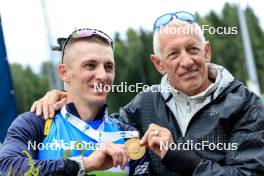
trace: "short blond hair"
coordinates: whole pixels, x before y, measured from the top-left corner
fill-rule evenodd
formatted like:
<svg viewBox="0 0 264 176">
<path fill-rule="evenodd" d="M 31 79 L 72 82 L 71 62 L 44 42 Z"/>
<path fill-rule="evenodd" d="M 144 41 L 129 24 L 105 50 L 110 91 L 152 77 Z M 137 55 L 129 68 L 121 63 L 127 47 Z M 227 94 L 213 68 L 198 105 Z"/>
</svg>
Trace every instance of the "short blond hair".
<svg viewBox="0 0 264 176">
<path fill-rule="evenodd" d="M 68 54 L 70 49 L 73 44 L 79 41 L 86 41 L 90 43 L 92 43 L 99 44 L 99 45 L 112 47 L 110 43 L 104 38 L 98 35 L 91 35 L 93 36 L 78 38 L 69 38 L 69 40 L 67 42 L 65 47 L 64 48 L 62 56 L 62 61 L 66 63 L 71 63 L 71 58 L 68 57 Z"/>
</svg>

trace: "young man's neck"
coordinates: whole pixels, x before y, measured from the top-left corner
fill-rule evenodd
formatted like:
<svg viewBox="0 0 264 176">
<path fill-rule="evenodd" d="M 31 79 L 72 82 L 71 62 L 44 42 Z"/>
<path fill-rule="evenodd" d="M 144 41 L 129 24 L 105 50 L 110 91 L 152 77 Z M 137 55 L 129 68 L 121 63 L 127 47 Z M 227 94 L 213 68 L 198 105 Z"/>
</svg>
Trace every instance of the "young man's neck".
<svg viewBox="0 0 264 176">
<path fill-rule="evenodd" d="M 74 103 L 76 109 L 81 119 L 86 121 L 90 121 L 94 120 L 99 113 L 102 109 L 103 108 L 103 104 L 98 104 L 86 103 L 79 101 L 68 98 L 67 99 L 67 103 Z"/>
</svg>

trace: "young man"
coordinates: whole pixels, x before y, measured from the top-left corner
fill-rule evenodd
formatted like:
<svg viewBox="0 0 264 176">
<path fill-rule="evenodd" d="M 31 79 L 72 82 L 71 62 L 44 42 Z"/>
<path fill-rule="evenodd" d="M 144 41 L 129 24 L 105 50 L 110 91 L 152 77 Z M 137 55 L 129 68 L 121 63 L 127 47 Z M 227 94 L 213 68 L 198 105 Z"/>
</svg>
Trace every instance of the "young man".
<svg viewBox="0 0 264 176">
<path fill-rule="evenodd" d="M 62 53 L 62 62 L 58 67 L 58 72 L 61 78 L 64 82 L 67 90 L 67 104 L 58 113 L 57 111 L 48 135 L 44 137 L 44 124 L 45 122 L 43 118 L 37 118 L 35 113 L 28 112 L 21 115 L 14 121 L 9 129 L 3 146 L 0 151 L 0 172 L 5 175 L 10 171 L 12 175 L 23 175 L 29 172 L 36 172 L 41 175 L 57 174 L 60 175 L 84 175 L 84 172 L 88 172 L 93 175 L 109 174 L 120 175 L 148 175 L 148 162 L 145 162 L 146 156 L 139 160 L 129 160 L 129 155 L 125 144 L 125 140 L 132 137 L 136 137 L 137 133 L 134 128 L 108 116 L 107 109 L 105 102 L 108 93 L 94 88 L 99 85 L 106 86 L 111 86 L 115 76 L 115 66 L 113 50 L 113 41 L 108 35 L 101 31 L 96 29 L 81 29 L 75 31 L 69 36 L 64 45 Z M 27 157 L 23 155 L 23 151 L 28 151 L 33 159 L 33 170 Z"/>
<path fill-rule="evenodd" d="M 210 63 L 211 59 L 211 52 L 209 42 L 205 40 L 200 27 L 197 23 L 195 17 L 190 13 L 181 11 L 162 15 L 155 21 L 153 30 L 154 34 L 153 39 L 154 54 L 150 58 L 156 68 L 163 76 L 160 84 L 152 87 L 149 92 L 141 92 L 127 105 L 121 110 L 120 114 L 124 120 L 137 128 L 144 136 L 140 144 L 150 147 L 149 153 L 151 165 L 155 175 L 165 176 L 184 175 L 264 175 L 264 152 L 263 148 L 264 144 L 264 130 L 263 126 L 264 122 L 264 107 L 259 97 L 247 89 L 244 84 L 236 80 L 224 67 Z M 35 103 L 33 108 L 40 112 L 42 111 L 42 103 L 47 102 L 51 104 L 50 109 L 52 109 L 56 99 L 61 99 L 66 94 L 53 91 L 40 101 Z M 48 108 L 44 106 L 44 110 L 47 112 Z M 168 148 L 164 147 L 168 143 Z"/>
</svg>

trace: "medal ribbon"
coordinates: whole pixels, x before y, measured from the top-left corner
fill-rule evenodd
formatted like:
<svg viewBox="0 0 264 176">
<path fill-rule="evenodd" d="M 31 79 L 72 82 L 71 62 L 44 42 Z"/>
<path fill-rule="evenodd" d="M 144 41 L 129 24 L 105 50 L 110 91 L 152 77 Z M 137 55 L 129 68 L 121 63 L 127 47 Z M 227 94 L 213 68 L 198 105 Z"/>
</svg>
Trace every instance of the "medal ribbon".
<svg viewBox="0 0 264 176">
<path fill-rule="evenodd" d="M 137 137 L 139 136 L 138 131 L 123 131 L 109 132 L 105 132 L 104 129 L 105 122 L 108 118 L 108 115 L 107 110 L 105 111 L 102 123 L 100 125 L 97 130 L 94 129 L 88 124 L 79 118 L 68 112 L 67 111 L 65 106 L 64 105 L 60 112 L 63 118 L 66 120 L 71 124 L 89 137 L 95 140 L 100 143 L 107 140 L 114 141 L 125 138 L 130 138 Z"/>
</svg>

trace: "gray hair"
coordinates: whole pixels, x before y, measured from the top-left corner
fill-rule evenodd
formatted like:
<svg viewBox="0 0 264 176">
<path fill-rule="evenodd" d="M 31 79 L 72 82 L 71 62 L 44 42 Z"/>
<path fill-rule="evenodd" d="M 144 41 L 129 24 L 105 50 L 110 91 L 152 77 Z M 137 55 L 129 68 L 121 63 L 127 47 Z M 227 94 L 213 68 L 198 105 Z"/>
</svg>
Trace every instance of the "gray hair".
<svg viewBox="0 0 264 176">
<path fill-rule="evenodd" d="M 199 24 L 195 23 L 191 24 L 188 22 L 180 20 L 176 18 L 173 19 L 173 20 L 169 22 L 166 26 L 161 27 L 158 31 L 154 32 L 153 39 L 153 46 L 154 54 L 160 58 L 161 58 L 160 48 L 159 43 L 159 34 L 162 32 L 164 32 L 165 28 L 170 26 L 173 25 L 177 26 L 178 27 L 186 27 L 191 25 L 193 28 L 191 32 L 195 32 L 193 33 L 198 34 L 202 45 L 203 47 L 205 44 L 205 38 L 202 30 Z"/>
</svg>

